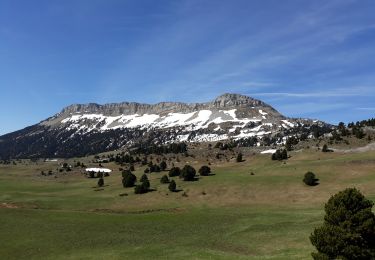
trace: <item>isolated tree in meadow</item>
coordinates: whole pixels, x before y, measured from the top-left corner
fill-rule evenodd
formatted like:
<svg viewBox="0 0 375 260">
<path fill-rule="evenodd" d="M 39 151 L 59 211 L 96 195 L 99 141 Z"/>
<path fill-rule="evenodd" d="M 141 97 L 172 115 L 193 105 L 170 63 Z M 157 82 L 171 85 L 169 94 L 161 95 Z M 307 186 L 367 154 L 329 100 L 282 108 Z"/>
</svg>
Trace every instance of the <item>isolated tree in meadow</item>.
<svg viewBox="0 0 375 260">
<path fill-rule="evenodd" d="M 169 183 L 169 177 L 168 179 L 167 175 L 163 175 L 160 181 L 163 185 L 164 184 Z"/>
<path fill-rule="evenodd" d="M 243 156 L 242 153 L 239 153 L 237 156 L 236 161 L 238 162 L 242 162 L 243 161 L 243 157 L 242 159 Z"/>
<path fill-rule="evenodd" d="M 207 166 L 202 166 L 198 171 L 201 176 L 208 176 L 211 172 L 211 168 Z"/>
<path fill-rule="evenodd" d="M 138 184 L 140 185 L 136 185 L 134 189 L 134 193 L 137 194 L 141 194 L 146 193 L 146 190 L 144 188 L 142 184 Z"/>
<path fill-rule="evenodd" d="M 178 167 L 172 167 L 169 171 L 169 175 L 168 173 L 169 177 L 171 177 L 180 176 L 181 172 L 181 169 Z"/>
<path fill-rule="evenodd" d="M 173 180 L 172 180 L 169 185 L 168 188 L 171 192 L 175 192 L 176 190 L 176 182 Z"/>
<path fill-rule="evenodd" d="M 98 183 L 97 183 L 99 187 L 103 187 L 104 185 L 104 180 L 102 176 L 100 179 L 99 177 Z"/>
<path fill-rule="evenodd" d="M 304 176 L 303 181 L 306 185 L 313 186 L 314 186 L 318 184 L 317 182 L 318 180 L 313 172 L 306 172 Z"/>
<path fill-rule="evenodd" d="M 183 178 L 184 181 L 193 181 L 195 177 L 196 173 L 196 171 L 193 167 L 189 165 L 185 165 L 181 171 L 180 178 Z"/>
<path fill-rule="evenodd" d="M 320 227 L 316 228 L 310 237 L 311 243 L 316 247 L 317 252 L 312 253 L 313 259 L 375 259 L 375 216 L 372 212 L 373 202 L 369 200 L 358 190 L 354 188 L 348 188 L 332 196 L 325 205 L 325 210 L 326 214 L 324 218 L 324 224 Z"/>
</svg>

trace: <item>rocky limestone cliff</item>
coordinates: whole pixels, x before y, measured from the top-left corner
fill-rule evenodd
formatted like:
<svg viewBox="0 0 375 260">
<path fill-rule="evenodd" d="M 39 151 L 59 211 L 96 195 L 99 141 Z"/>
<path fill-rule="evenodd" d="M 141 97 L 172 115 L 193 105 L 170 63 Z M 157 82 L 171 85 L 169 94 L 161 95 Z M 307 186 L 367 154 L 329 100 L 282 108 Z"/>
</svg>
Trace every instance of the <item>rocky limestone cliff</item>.
<svg viewBox="0 0 375 260">
<path fill-rule="evenodd" d="M 140 115 L 147 114 L 183 113 L 187 113 L 204 109 L 212 110 L 223 109 L 240 108 L 263 107 L 272 110 L 276 116 L 277 115 L 282 116 L 269 105 L 259 100 L 246 96 L 238 94 L 232 94 L 226 93 L 209 102 L 203 103 L 192 103 L 170 102 L 162 102 L 155 104 L 145 104 L 133 102 L 111 103 L 102 105 L 94 103 L 84 104 L 74 104 L 64 108 L 61 112 L 54 116 L 54 118 L 75 114 L 101 114 L 107 116 L 129 115 L 136 114 Z"/>
</svg>

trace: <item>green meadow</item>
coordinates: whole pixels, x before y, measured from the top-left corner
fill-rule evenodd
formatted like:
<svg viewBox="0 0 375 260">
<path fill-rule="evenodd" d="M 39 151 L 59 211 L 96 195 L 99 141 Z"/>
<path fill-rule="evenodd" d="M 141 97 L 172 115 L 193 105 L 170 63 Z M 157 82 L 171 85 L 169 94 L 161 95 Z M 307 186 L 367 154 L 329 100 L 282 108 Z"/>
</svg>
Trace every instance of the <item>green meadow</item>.
<svg viewBox="0 0 375 260">
<path fill-rule="evenodd" d="M 356 187 L 371 199 L 375 200 L 375 152 L 351 153 L 326 153 L 310 150 L 291 152 L 291 158 L 284 162 L 272 161 L 269 155 L 244 156 L 245 161 L 240 163 L 233 162 L 219 163 L 210 165 L 214 175 L 201 177 L 195 182 L 184 182 L 175 176 L 179 192 L 169 192 L 166 184 L 160 184 L 160 178 L 168 172 L 148 174 L 153 192 L 139 195 L 134 194 L 134 188 L 122 188 L 119 165 L 111 164 L 105 165 L 114 170 L 110 176 L 105 178 L 105 187 L 97 188 L 97 179 L 88 179 L 77 169 L 67 173 L 41 177 L 40 171 L 55 170 L 57 162 L 36 162 L 24 161 L 15 165 L 0 165 L 0 259 L 202 259 L 309 259 L 313 248 L 309 241 L 309 234 L 322 223 L 324 214 L 323 207 L 330 196 L 346 187 Z M 312 187 L 306 186 L 301 180 L 307 171 L 313 171 L 319 179 L 320 185 Z M 139 179 L 145 167 L 136 167 L 135 173 Z M 197 168 L 204 163 L 191 162 Z M 87 158 L 86 166 L 90 164 Z"/>
</svg>

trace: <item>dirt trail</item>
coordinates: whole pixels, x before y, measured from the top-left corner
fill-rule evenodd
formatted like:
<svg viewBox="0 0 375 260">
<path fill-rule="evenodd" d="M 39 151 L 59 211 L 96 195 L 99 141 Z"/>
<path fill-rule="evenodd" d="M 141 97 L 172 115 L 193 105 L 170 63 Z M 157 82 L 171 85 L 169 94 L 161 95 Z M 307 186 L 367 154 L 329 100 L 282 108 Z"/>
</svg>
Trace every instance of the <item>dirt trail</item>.
<svg viewBox="0 0 375 260">
<path fill-rule="evenodd" d="M 374 151 L 375 149 L 375 142 L 373 142 L 365 146 L 356 148 L 346 149 L 333 149 L 334 151 L 348 153 L 358 153 L 370 151 Z"/>
</svg>

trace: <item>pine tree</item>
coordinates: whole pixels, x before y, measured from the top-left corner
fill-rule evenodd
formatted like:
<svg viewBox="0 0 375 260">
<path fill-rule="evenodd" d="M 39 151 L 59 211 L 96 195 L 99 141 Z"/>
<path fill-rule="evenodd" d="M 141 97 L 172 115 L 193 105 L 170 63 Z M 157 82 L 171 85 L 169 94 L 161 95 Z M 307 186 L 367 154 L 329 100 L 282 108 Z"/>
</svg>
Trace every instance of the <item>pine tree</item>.
<svg viewBox="0 0 375 260">
<path fill-rule="evenodd" d="M 133 187 L 136 181 L 137 180 L 135 175 L 128 170 L 124 170 L 122 173 L 123 179 L 122 178 L 122 183 L 124 188 L 127 187 Z"/>
<path fill-rule="evenodd" d="M 169 177 L 168 179 L 167 175 L 163 175 L 163 176 L 160 181 L 162 184 L 169 183 Z"/>
<path fill-rule="evenodd" d="M 210 167 L 206 166 L 202 166 L 198 171 L 201 176 L 208 176 L 211 172 L 211 171 Z"/>
<path fill-rule="evenodd" d="M 178 176 L 181 174 L 181 169 L 178 167 L 172 167 L 169 171 L 169 177 L 173 177 Z"/>
<path fill-rule="evenodd" d="M 314 259 L 375 259 L 375 216 L 372 212 L 373 202 L 367 199 L 355 188 L 348 188 L 332 196 L 325 206 L 325 210 L 326 214 L 324 218 L 324 224 L 320 227 L 316 228 L 310 237 L 311 242 L 316 248 L 318 252 L 311 253 Z"/>
<path fill-rule="evenodd" d="M 172 180 L 169 185 L 168 188 L 171 192 L 175 192 L 176 190 L 176 182 L 173 180 Z"/>
<path fill-rule="evenodd" d="M 317 180 L 315 174 L 311 172 L 307 172 L 304 176 L 303 182 L 307 185 L 312 186 L 314 186 L 318 184 L 318 182 L 317 184 L 318 178 Z"/>
<path fill-rule="evenodd" d="M 193 167 L 189 165 L 185 165 L 182 170 L 180 176 L 181 179 L 182 177 L 184 181 L 193 181 L 195 177 L 196 173 L 196 171 Z"/>
<path fill-rule="evenodd" d="M 104 185 L 104 180 L 102 176 L 100 179 L 99 177 L 98 183 L 97 183 L 99 187 L 103 187 Z"/>
<path fill-rule="evenodd" d="M 160 167 L 161 171 L 164 171 L 167 167 L 167 165 L 165 161 L 163 161 L 160 163 Z"/>
<path fill-rule="evenodd" d="M 243 158 L 242 160 L 242 153 L 239 153 L 237 156 L 236 161 L 238 162 L 242 162 Z"/>
<path fill-rule="evenodd" d="M 140 182 L 144 182 L 144 181 L 148 180 L 148 178 L 146 174 L 143 174 L 141 177 Z"/>
<path fill-rule="evenodd" d="M 284 148 L 281 154 L 281 159 L 284 160 L 288 159 L 287 150 L 285 149 Z"/>
</svg>

